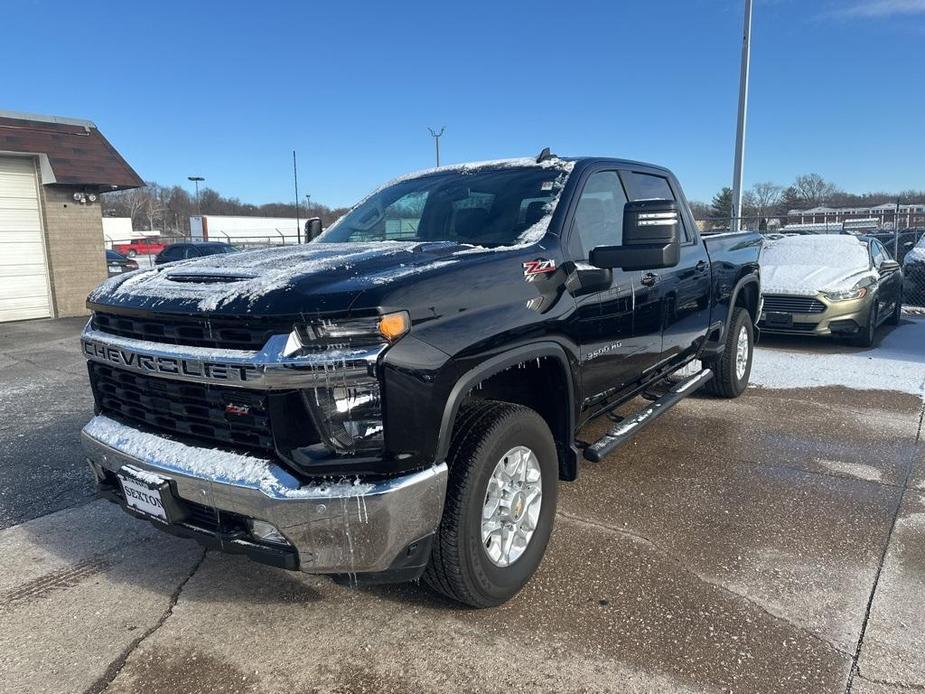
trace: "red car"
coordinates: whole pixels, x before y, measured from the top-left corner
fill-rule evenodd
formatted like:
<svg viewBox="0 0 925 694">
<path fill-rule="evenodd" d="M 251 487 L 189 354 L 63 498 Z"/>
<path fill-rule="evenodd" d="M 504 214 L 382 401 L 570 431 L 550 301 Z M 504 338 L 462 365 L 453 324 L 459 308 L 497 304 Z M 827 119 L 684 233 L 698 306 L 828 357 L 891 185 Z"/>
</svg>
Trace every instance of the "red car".
<svg viewBox="0 0 925 694">
<path fill-rule="evenodd" d="M 112 248 L 117 252 L 131 258 L 140 255 L 157 255 L 165 248 L 167 244 L 162 242 L 159 238 L 154 238 L 147 237 L 143 238 L 133 239 L 127 243 L 114 243 Z"/>
</svg>

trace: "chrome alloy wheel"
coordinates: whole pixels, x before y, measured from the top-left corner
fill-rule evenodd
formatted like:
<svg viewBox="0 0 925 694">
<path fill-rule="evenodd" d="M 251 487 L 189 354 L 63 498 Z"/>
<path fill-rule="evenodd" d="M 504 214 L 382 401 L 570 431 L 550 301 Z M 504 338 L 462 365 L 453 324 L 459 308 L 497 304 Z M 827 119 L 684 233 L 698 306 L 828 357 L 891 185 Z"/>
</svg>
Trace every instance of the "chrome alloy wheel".
<svg viewBox="0 0 925 694">
<path fill-rule="evenodd" d="M 736 357 L 735 366 L 737 379 L 741 380 L 744 377 L 748 363 L 749 355 L 749 339 L 746 326 L 743 325 L 740 329 L 737 339 L 736 352 Z"/>
<path fill-rule="evenodd" d="M 498 567 L 508 567 L 520 558 L 528 546 L 537 527 L 542 501 L 542 474 L 539 461 L 532 450 L 524 446 L 517 446 L 508 451 L 496 465 L 489 481 L 482 512 L 481 535 L 482 544 L 489 559 Z"/>
</svg>

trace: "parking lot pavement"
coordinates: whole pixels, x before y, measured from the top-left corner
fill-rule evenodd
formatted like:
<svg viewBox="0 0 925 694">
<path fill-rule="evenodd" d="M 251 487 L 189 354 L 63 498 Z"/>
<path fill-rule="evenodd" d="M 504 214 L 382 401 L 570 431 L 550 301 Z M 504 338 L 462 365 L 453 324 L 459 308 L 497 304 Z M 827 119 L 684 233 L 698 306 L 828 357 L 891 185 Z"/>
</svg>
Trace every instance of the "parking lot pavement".
<svg viewBox="0 0 925 694">
<path fill-rule="evenodd" d="M 535 579 L 511 604 L 485 611 L 461 610 L 416 585 L 348 588 L 322 578 L 270 569 L 162 534 L 99 500 L 0 530 L 0 552 L 13 560 L 0 578 L 0 691 L 217 692 L 500 692 L 846 692 L 893 694 L 925 689 L 922 651 L 925 646 L 925 498 L 920 395 L 829 386 L 801 389 L 753 388 L 735 402 L 697 396 L 687 400 L 614 456 L 596 465 L 583 464 L 578 482 L 561 486 L 559 513 L 547 557 Z M 59 412 L 60 432 L 32 439 L 33 459 L 42 460 L 47 442 L 69 440 L 76 453 L 76 424 Z M 72 391 L 84 377 L 76 361 L 62 378 Z M 38 397 L 27 401 L 23 421 L 45 416 L 27 409 L 50 404 Z M 580 432 L 589 441 L 609 424 L 602 418 Z M 868 368 L 890 369 L 872 350 Z M 68 400 L 76 412 L 90 401 Z M 827 343 L 818 343 L 818 358 L 825 359 Z M 922 330 L 911 322 L 897 329 Z"/>
<path fill-rule="evenodd" d="M 81 356 L 78 336 L 87 318 L 0 323 L 0 529 L 73 505 L 90 501 L 93 493 L 84 460 L 76 444 L 76 434 L 93 413 L 93 403 L 84 360 Z"/>
</svg>

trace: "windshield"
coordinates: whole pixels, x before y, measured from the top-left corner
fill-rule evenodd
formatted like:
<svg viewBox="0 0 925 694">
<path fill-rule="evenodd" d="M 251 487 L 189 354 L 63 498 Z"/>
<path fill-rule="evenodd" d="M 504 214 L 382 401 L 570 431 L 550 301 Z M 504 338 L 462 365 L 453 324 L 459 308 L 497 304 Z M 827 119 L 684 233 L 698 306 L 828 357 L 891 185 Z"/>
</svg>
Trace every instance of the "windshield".
<svg viewBox="0 0 925 694">
<path fill-rule="evenodd" d="M 314 241 L 319 243 L 385 241 L 446 241 L 485 246 L 498 246 L 537 241 L 545 234 L 561 190 L 572 167 L 571 163 L 557 161 L 552 165 L 532 165 L 457 169 L 400 181 L 373 193 Z"/>
<path fill-rule="evenodd" d="M 809 235 L 789 237 L 773 241 L 761 252 L 761 264 L 765 266 L 793 266 L 857 268 L 867 267 L 870 263 L 868 244 L 854 237 L 846 235 Z"/>
</svg>

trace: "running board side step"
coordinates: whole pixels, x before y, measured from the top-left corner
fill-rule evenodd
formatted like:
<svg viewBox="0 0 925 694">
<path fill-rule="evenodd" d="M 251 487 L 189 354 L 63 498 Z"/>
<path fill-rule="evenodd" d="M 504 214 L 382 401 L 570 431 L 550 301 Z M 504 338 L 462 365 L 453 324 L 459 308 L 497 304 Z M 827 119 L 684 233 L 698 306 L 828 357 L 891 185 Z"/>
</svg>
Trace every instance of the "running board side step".
<svg viewBox="0 0 925 694">
<path fill-rule="evenodd" d="M 679 402 L 696 391 L 705 384 L 713 377 L 713 373 L 708 367 L 677 384 L 650 405 L 633 416 L 627 418 L 612 428 L 607 434 L 597 441 L 584 449 L 584 457 L 591 462 L 598 462 L 622 445 L 631 439 L 640 431 L 653 422 Z"/>
</svg>

